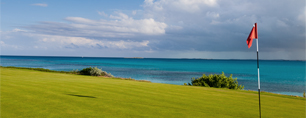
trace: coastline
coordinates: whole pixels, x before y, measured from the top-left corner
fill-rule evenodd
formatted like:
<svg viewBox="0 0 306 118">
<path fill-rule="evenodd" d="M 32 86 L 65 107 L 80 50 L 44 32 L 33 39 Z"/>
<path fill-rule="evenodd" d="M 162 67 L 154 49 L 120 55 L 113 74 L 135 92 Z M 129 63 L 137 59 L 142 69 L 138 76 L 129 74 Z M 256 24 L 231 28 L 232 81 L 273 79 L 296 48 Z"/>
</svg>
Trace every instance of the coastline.
<svg viewBox="0 0 306 118">
<path fill-rule="evenodd" d="M 33 68 L 21 67 L 7 66 L 9 67 L 0 66 L 0 68 L 4 68 L 21 69 L 37 71 L 45 72 L 58 73 L 72 74 L 77 75 L 81 75 L 72 71 L 58 71 L 52 70 L 41 68 Z M 107 78 L 118 79 L 125 80 L 134 81 L 143 82 L 154 83 L 156 82 L 152 82 L 148 80 L 138 80 L 131 78 L 115 77 L 100 76 L 96 76 L 99 77 Z M 303 99 L 303 96 L 293 95 L 289 95 L 277 93 L 262 91 L 260 92 L 264 94 L 265 94 L 265 93 L 273 95 L 281 95 L 295 97 L 302 97 Z M 254 90 L 249 90 L 244 89 L 240 90 L 237 91 L 247 91 L 258 92 Z M 217 89 L 227 89 L 225 88 L 215 88 Z M 182 85 L 176 85 L 178 86 L 184 86 L 183 83 Z M 168 84 L 166 83 L 159 83 L 162 84 Z M 171 85 L 175 85 L 177 84 L 169 84 Z M 215 87 L 207 87 L 209 88 L 213 88 Z M 83 74 L 82 76 L 84 76 Z"/>
<path fill-rule="evenodd" d="M 30 67 L 35 68 L 43 68 L 52 70 L 63 71 L 81 70 L 81 69 L 89 67 L 98 67 L 118 77 L 129 78 L 133 78 L 136 80 L 140 80 L 144 79 L 156 83 L 163 83 L 179 85 L 190 82 L 190 79 L 200 77 L 204 74 L 208 75 L 211 74 L 221 74 L 222 71 L 228 76 L 232 73 L 234 78 L 238 78 L 239 84 L 244 85 L 246 90 L 257 90 L 257 75 L 256 64 L 256 60 L 214 60 L 192 59 L 150 59 L 146 58 L 140 59 L 118 58 L 101 58 L 93 57 L 95 58 L 87 57 L 82 58 L 80 57 L 46 57 L 40 56 L 36 57 L 26 56 L 27 57 L 21 56 L 17 57 L 13 56 L 7 57 L 2 55 L 1 60 L 1 65 L 4 66 Z M 305 85 L 304 75 L 305 69 L 305 63 L 302 61 L 260 61 L 262 79 L 261 83 L 263 91 L 268 91 L 268 92 L 302 96 L 304 91 Z"/>
</svg>

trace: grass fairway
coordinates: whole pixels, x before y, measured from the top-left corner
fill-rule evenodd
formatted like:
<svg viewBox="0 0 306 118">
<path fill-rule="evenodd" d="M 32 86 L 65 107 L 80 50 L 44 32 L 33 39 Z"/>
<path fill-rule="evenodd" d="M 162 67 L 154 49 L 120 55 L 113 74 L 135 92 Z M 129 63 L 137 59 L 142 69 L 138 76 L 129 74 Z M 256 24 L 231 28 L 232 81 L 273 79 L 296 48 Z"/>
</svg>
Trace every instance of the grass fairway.
<svg viewBox="0 0 306 118">
<path fill-rule="evenodd" d="M 117 117 L 119 118 L 126 117 L 188 117 L 192 118 L 197 117 L 205 118 L 208 117 L 242 117 L 246 118 L 253 117 L 258 118 L 258 96 L 257 92 L 210 88 L 204 87 L 184 86 L 133 81 L 116 79 L 87 76 L 59 73 L 45 72 L 21 69 L 5 68 L 1 68 L 1 118 L 34 117 Z M 261 98 L 262 102 L 262 117 L 280 117 L 293 118 L 298 117 L 305 118 L 305 99 L 300 97 L 294 97 L 267 93 L 263 93 Z"/>
</svg>

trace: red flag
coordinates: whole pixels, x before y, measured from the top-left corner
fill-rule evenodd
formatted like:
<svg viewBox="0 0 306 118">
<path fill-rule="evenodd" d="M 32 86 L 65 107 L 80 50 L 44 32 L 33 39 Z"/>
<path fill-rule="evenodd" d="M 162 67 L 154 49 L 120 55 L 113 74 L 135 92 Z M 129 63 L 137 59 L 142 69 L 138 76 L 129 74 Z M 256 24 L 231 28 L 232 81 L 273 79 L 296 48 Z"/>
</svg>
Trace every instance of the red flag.
<svg viewBox="0 0 306 118">
<path fill-rule="evenodd" d="M 257 28 L 257 24 L 256 22 L 252 29 L 247 40 L 246 41 L 246 42 L 248 46 L 249 49 L 252 45 L 252 40 L 254 39 L 258 39 Z"/>
</svg>

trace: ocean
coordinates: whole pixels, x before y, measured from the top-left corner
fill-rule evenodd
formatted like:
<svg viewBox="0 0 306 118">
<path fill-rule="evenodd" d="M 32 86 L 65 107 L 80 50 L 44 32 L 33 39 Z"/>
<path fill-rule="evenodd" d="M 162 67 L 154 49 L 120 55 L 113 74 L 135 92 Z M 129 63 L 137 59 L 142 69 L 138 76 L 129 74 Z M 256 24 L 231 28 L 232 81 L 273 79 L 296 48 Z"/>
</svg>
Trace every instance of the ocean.
<svg viewBox="0 0 306 118">
<path fill-rule="evenodd" d="M 117 77 L 131 78 L 139 80 L 148 80 L 152 82 L 161 83 L 181 85 L 185 83 L 191 82 L 191 78 L 196 77 L 194 78 L 200 77 L 204 74 L 220 74 L 223 72 L 228 76 L 232 73 L 233 78 L 237 78 L 239 84 L 244 85 L 244 89 L 258 91 L 257 72 L 257 60 L 226 60 L 204 59 L 176 59 L 154 58 L 118 58 L 96 57 L 66 57 L 44 56 L 0 56 L 1 62 L 1 66 L 29 67 L 36 68 L 44 68 L 53 70 L 64 71 L 80 70 L 87 67 L 95 67 L 102 68 L 102 70 L 108 72 Z M 264 91 L 282 94 L 303 96 L 303 92 L 305 91 L 305 61 L 295 61 L 273 60 L 259 60 L 261 87 L 261 91 Z"/>
</svg>

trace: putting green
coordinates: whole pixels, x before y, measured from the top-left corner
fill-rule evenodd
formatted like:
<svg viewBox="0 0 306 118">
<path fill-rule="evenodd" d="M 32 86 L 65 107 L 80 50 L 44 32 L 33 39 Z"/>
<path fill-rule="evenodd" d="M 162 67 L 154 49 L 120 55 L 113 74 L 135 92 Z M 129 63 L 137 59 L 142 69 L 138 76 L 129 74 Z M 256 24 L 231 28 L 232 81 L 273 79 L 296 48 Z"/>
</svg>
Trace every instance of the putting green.
<svg viewBox="0 0 306 118">
<path fill-rule="evenodd" d="M 201 87 L 141 82 L 108 78 L 88 76 L 49 72 L 43 72 L 23 69 L 5 68 L 1 67 L 1 118 L 32 117 L 120 117 L 192 117 L 223 117 L 253 117 L 257 118 L 259 116 L 258 107 L 258 96 L 257 92 L 251 91 L 233 90 Z M 285 117 L 289 118 L 298 117 L 305 118 L 305 99 L 300 97 L 293 97 L 284 95 L 280 95 L 268 93 L 263 93 L 261 97 L 262 103 L 262 117 Z"/>
</svg>

